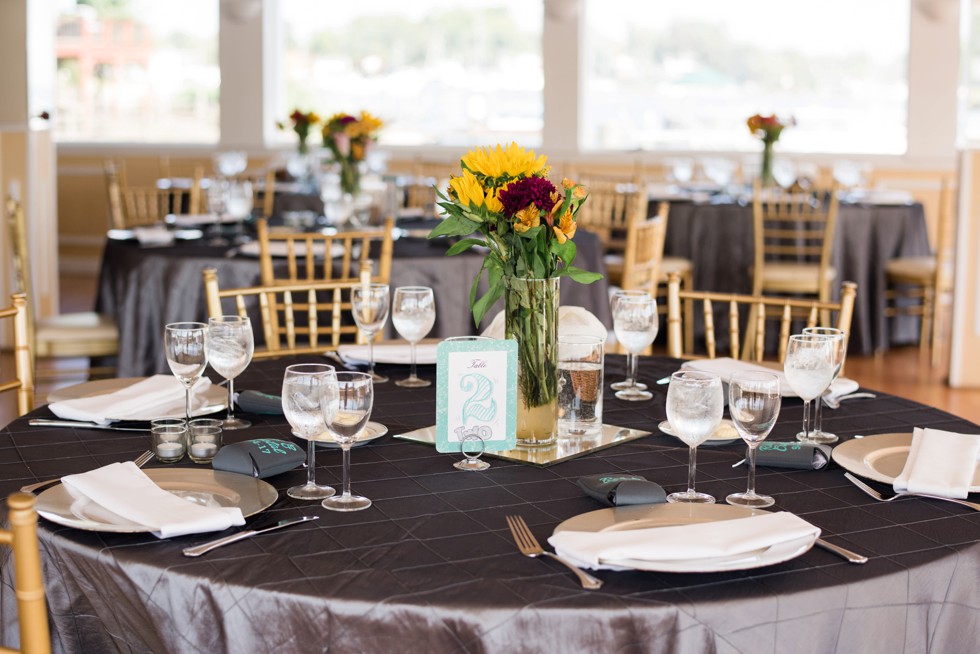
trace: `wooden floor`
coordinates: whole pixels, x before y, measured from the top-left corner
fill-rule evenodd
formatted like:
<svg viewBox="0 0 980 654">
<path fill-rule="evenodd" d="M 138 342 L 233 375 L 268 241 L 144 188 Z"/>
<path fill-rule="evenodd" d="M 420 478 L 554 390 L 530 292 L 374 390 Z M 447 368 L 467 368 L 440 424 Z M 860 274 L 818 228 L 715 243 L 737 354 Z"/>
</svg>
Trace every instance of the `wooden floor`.
<svg viewBox="0 0 980 654">
<path fill-rule="evenodd" d="M 849 356 L 846 363 L 845 375 L 858 381 L 863 387 L 909 398 L 922 403 L 938 407 L 980 425 L 980 389 L 962 390 L 949 388 L 946 382 L 948 370 L 944 367 L 933 368 L 914 345 L 893 349 L 880 356 L 863 357 Z M 71 276 L 61 278 L 62 312 L 89 310 L 93 308 L 97 279 L 90 277 Z M 5 425 L 16 417 L 15 397 L 10 392 L 0 396 L 0 425 Z M 38 384 L 37 403 L 43 403 L 47 393 L 55 387 L 80 381 L 79 377 L 68 378 L 53 385 L 51 381 L 40 380 Z M 12 362 L 6 353 L 0 361 L 0 370 L 7 371 Z M 78 367 L 79 362 L 64 362 L 66 367 Z"/>
</svg>

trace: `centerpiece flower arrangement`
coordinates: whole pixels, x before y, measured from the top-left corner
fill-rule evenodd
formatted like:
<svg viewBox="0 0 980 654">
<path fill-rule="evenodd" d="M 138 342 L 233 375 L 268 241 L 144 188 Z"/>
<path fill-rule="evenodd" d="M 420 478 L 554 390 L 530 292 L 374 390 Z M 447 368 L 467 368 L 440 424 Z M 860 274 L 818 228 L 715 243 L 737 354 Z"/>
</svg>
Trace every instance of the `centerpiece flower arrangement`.
<svg viewBox="0 0 980 654">
<path fill-rule="evenodd" d="M 774 144 L 779 140 L 782 132 L 786 127 L 795 125 L 795 119 L 791 117 L 787 120 L 783 121 L 775 115 L 763 116 L 758 113 L 748 118 L 747 124 L 752 135 L 760 139 L 764 145 L 762 164 L 760 174 L 760 181 L 763 186 L 769 186 L 773 185 L 772 165 Z"/>
<path fill-rule="evenodd" d="M 339 164 L 341 172 L 341 190 L 355 196 L 360 192 L 360 163 L 365 159 L 370 148 L 377 139 L 377 133 L 383 126 L 383 122 L 378 118 L 365 111 L 361 111 L 359 117 L 343 113 L 334 114 L 324 125 L 322 129 L 323 144 L 330 152 L 334 161 Z"/>
<path fill-rule="evenodd" d="M 291 123 L 291 129 L 298 135 L 298 152 L 301 154 L 307 154 L 308 150 L 307 141 L 311 128 L 319 123 L 321 119 L 319 115 L 312 111 L 308 112 L 303 112 L 295 108 L 289 116 L 289 120 Z M 277 127 L 284 131 L 287 127 L 283 121 L 277 121 Z"/>
<path fill-rule="evenodd" d="M 456 255 L 478 245 L 488 252 L 470 291 L 470 306 L 477 326 L 500 297 L 505 299 L 505 328 L 507 337 L 518 340 L 518 441 L 525 445 L 545 445 L 555 441 L 557 381 L 558 280 L 566 276 L 579 283 L 595 283 L 602 275 L 574 267 L 576 214 L 589 195 L 586 188 L 566 178 L 558 189 L 547 177 L 546 158 L 512 143 L 505 148 L 501 146 L 472 149 L 461 159 L 461 174 L 452 176 L 445 194 L 437 189 L 446 218 L 430 232 L 429 237 L 463 237 L 449 248 L 446 255 Z M 488 290 L 479 298 L 479 284 L 486 271 Z"/>
</svg>

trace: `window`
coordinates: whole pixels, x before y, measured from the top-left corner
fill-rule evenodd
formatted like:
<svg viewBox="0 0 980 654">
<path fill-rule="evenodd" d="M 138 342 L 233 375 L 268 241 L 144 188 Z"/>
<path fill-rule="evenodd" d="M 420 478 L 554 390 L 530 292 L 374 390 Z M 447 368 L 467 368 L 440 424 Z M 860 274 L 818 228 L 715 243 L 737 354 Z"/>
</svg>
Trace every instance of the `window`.
<svg viewBox="0 0 980 654">
<path fill-rule="evenodd" d="M 448 3 L 441 0 L 375 0 L 358 3 L 324 2 L 320 0 L 282 0 L 280 7 L 283 31 L 278 116 L 282 120 L 295 108 L 328 116 L 336 112 L 355 113 L 365 109 L 387 123 L 380 140 L 387 145 L 469 145 L 516 140 L 527 146 L 540 145 L 543 116 L 543 70 L 541 56 L 542 4 L 527 0 L 469 0 L 463 3 Z M 283 142 L 292 135 L 282 133 Z"/>
<path fill-rule="evenodd" d="M 744 121 L 756 113 L 795 117 L 798 126 L 785 131 L 779 145 L 784 151 L 901 154 L 906 150 L 909 3 L 892 0 L 823 0 L 819 2 L 796 0 L 620 0 L 611 12 L 607 0 L 586 0 L 583 126 L 583 148 L 623 150 L 757 150 Z"/>
<path fill-rule="evenodd" d="M 154 142 L 217 143 L 219 130 L 218 0 L 114 0 L 90 0 L 86 2 L 67 2 L 58 17 L 56 42 L 57 68 L 55 135 L 60 142 Z"/>
</svg>

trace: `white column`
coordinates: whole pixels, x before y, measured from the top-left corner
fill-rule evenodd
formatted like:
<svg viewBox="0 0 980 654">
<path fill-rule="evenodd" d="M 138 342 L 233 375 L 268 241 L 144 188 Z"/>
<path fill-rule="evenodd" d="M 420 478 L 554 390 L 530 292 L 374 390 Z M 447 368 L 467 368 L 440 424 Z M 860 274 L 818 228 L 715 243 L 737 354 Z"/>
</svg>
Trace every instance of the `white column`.
<svg viewBox="0 0 980 654">
<path fill-rule="evenodd" d="M 221 0 L 219 26 L 219 62 L 221 74 L 220 148 L 239 148 L 249 150 L 260 150 L 264 148 L 264 135 L 267 122 L 271 121 L 265 107 L 266 99 L 272 96 L 265 91 L 273 68 L 264 66 L 265 34 L 263 17 L 271 4 L 262 0 Z"/>
<path fill-rule="evenodd" d="M 907 158 L 915 161 L 954 165 L 956 150 L 960 45 L 959 0 L 912 0 L 910 19 L 909 61 L 908 80 L 909 91 L 908 110 L 908 145 Z"/>
<path fill-rule="evenodd" d="M 544 0 L 544 9 L 542 53 L 544 80 L 543 100 L 544 120 L 541 151 L 553 158 L 572 156 L 578 154 L 580 135 L 582 72 L 581 54 L 582 50 L 581 26 L 582 0 Z"/>
</svg>

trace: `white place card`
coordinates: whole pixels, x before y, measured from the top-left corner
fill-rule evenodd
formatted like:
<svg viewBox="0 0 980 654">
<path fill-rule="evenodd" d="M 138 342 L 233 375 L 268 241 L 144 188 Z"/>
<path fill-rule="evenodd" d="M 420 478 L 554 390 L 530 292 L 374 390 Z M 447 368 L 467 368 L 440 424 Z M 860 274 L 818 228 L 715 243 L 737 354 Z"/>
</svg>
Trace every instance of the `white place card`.
<svg viewBox="0 0 980 654">
<path fill-rule="evenodd" d="M 476 435 L 482 440 L 486 451 L 510 450 L 516 446 L 517 374 L 517 345 L 515 340 L 480 340 L 445 341 L 439 344 L 437 351 L 437 406 L 436 447 L 439 452 L 460 452 L 463 440 Z"/>
</svg>

